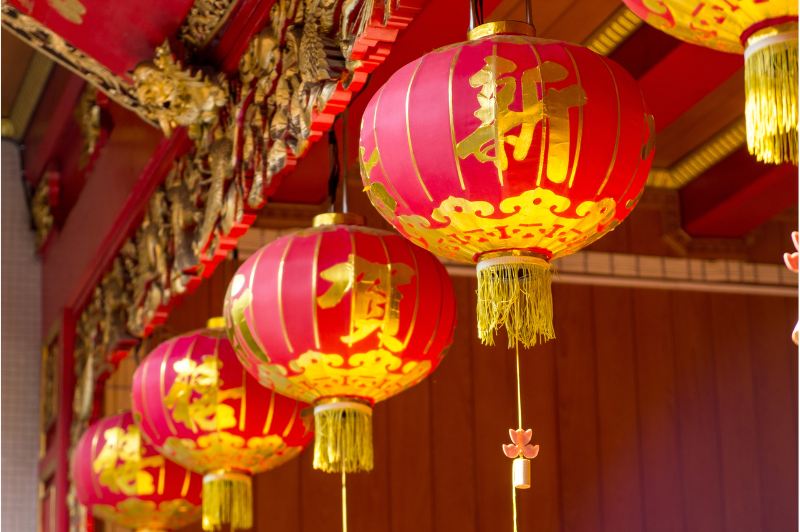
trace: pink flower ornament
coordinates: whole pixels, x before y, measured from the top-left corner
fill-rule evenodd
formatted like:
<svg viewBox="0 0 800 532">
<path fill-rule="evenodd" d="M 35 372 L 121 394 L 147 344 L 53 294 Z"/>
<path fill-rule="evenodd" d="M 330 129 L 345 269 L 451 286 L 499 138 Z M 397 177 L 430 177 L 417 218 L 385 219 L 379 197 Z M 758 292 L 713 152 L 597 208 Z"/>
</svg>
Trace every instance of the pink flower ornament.
<svg viewBox="0 0 800 532">
<path fill-rule="evenodd" d="M 532 431 L 531 429 L 524 431 L 520 429 L 516 430 L 510 429 L 509 432 L 513 444 L 509 445 L 503 445 L 503 450 L 506 456 L 510 458 L 515 458 L 521 455 L 525 458 L 533 459 L 538 455 L 539 445 L 530 445 L 529 443 L 532 437 Z"/>
</svg>

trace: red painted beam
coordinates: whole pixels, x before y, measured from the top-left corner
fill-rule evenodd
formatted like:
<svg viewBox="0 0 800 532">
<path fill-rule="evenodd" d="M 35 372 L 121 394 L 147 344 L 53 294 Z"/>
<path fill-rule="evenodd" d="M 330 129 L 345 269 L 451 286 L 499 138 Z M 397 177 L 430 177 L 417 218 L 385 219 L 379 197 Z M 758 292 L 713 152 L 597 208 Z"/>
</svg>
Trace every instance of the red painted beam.
<svg viewBox="0 0 800 532">
<path fill-rule="evenodd" d="M 609 57 L 620 65 L 635 79 L 639 79 L 668 55 L 681 44 L 679 40 L 649 25 L 645 24 L 628 37 Z"/>
<path fill-rule="evenodd" d="M 682 43 L 637 80 L 641 90 L 655 119 L 656 131 L 659 132 L 691 108 L 722 83 L 732 76 L 742 67 L 743 61 L 742 56 L 725 53 L 686 43 Z"/>
<path fill-rule="evenodd" d="M 777 166 L 760 163 L 743 147 L 681 190 L 681 199 L 684 228 L 690 235 L 698 237 L 732 238 L 741 237 L 784 210 L 798 202 L 798 168 L 789 164 Z"/>
</svg>

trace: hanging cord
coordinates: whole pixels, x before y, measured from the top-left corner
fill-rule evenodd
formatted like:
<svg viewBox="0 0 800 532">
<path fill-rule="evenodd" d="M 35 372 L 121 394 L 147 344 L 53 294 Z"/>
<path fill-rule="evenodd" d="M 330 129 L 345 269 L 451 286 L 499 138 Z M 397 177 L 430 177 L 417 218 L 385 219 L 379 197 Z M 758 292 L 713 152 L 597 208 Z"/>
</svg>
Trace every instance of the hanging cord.
<svg viewBox="0 0 800 532">
<path fill-rule="evenodd" d="M 332 126 L 328 134 L 329 152 L 329 159 L 330 175 L 328 183 L 328 191 L 331 201 L 329 212 L 334 212 L 334 206 L 338 187 L 340 179 L 340 169 L 338 153 L 338 144 L 334 128 Z"/>
<path fill-rule="evenodd" d="M 343 183 L 342 202 L 343 207 L 342 210 L 343 213 L 348 213 L 348 170 L 346 161 L 348 152 L 348 120 L 349 110 L 347 107 L 342 114 L 343 142 L 343 159 L 345 162 L 345 167 Z M 338 150 L 337 152 L 337 169 L 338 167 Z"/>
<path fill-rule="evenodd" d="M 343 532 L 347 532 L 347 511 L 346 488 L 346 476 L 345 469 L 342 465 L 342 506 Z"/>
<path fill-rule="evenodd" d="M 519 342 L 516 342 L 516 371 L 517 385 L 518 407 L 518 425 L 520 430 L 522 430 L 521 391 L 520 373 L 519 350 Z M 513 482 L 512 484 L 512 496 L 513 514 L 514 532 L 518 532 L 517 523 L 516 491 L 516 489 Z M 522 459 L 523 455 L 521 453 L 517 459 Z"/>
</svg>

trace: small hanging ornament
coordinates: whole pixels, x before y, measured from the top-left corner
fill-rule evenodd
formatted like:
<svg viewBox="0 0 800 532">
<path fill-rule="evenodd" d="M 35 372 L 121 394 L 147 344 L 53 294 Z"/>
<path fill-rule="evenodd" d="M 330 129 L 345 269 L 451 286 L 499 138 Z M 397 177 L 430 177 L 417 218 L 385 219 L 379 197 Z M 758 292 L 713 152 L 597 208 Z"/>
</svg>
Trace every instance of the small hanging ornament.
<svg viewBox="0 0 800 532">
<path fill-rule="evenodd" d="M 307 404 L 280 395 L 263 387 L 241 366 L 224 331 L 222 317 L 209 320 L 208 329 L 193 332 L 164 341 L 144 359 L 134 374 L 132 389 L 133 414 L 143 433 L 163 455 L 196 472 L 203 474 L 203 529 L 207 531 L 221 530 L 223 524 L 230 524 L 231 530 L 252 528 L 252 475 L 272 469 L 299 455 L 313 435 L 300 414 Z"/>
<path fill-rule="evenodd" d="M 507 457 L 514 459 L 513 474 L 513 484 L 516 489 L 526 489 L 530 488 L 530 459 L 535 458 L 538 454 L 539 448 L 538 444 L 534 446 L 529 444 L 532 437 L 532 430 L 529 429 L 525 431 L 518 429 L 517 430 L 509 429 L 509 431 L 513 444 L 509 445 L 503 444 L 503 451 Z"/>
<path fill-rule="evenodd" d="M 164 457 L 144 439 L 131 412 L 101 419 L 89 427 L 80 439 L 73 452 L 71 464 L 71 472 L 79 503 L 89 507 L 94 516 L 122 527 L 139 531 L 170 530 L 184 527 L 201 518 L 202 477 Z"/>
<path fill-rule="evenodd" d="M 749 151 L 761 161 L 777 164 L 788 162 L 798 165 L 798 4 L 796 0 L 744 0 L 712 2 L 699 2 L 695 0 L 667 0 L 656 2 L 645 0 L 623 0 L 630 9 L 650 25 L 681 40 L 721 51 L 744 55 L 747 139 Z"/>
</svg>

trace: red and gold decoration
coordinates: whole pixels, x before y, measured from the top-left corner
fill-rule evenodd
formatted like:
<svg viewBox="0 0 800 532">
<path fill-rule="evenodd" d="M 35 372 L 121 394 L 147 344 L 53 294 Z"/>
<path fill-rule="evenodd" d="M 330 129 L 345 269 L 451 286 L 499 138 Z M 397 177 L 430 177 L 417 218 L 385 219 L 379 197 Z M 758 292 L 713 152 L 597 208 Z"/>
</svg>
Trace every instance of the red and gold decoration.
<svg viewBox="0 0 800 532">
<path fill-rule="evenodd" d="M 78 442 L 72 457 L 72 474 L 79 503 L 90 507 L 95 516 L 123 527 L 139 531 L 173 530 L 190 524 L 201 517 L 202 477 L 167 459 L 144 439 L 131 413 L 127 412 L 102 419 L 91 425 Z"/>
<path fill-rule="evenodd" d="M 454 294 L 448 273 L 437 259 L 396 234 L 364 227 L 362 216 L 330 213 L 316 216 L 313 227 L 281 238 L 261 249 L 240 267 L 228 288 L 224 310 L 229 337 L 244 366 L 265 386 L 293 398 L 314 404 L 316 441 L 313 467 L 328 472 L 354 472 L 373 469 L 372 428 L 372 405 L 420 382 L 436 368 L 452 341 L 456 318 Z"/>
<path fill-rule="evenodd" d="M 222 523 L 229 523 L 232 530 L 252 527 L 252 475 L 276 467 L 298 455 L 310 440 L 312 434 L 299 415 L 306 404 L 279 395 L 261 386 L 240 365 L 221 325 L 222 320 L 218 318 L 209 322 L 210 329 L 189 333 L 164 342 L 142 361 L 134 375 L 132 393 L 133 411 L 142 432 L 163 455 L 203 475 L 203 530 L 220 530 Z"/>
<path fill-rule="evenodd" d="M 536 38 L 533 26 L 521 22 L 505 21 L 480 25 L 470 32 L 469 41 L 448 46 L 428 54 L 398 70 L 370 101 L 362 119 L 360 149 L 362 178 L 372 204 L 410 241 L 442 257 L 478 265 L 478 329 L 484 343 L 492 344 L 495 331 L 505 325 L 511 347 L 519 341 L 526 347 L 553 338 L 550 260 L 574 253 L 615 228 L 631 211 L 642 194 L 654 153 L 654 122 L 635 80 L 616 63 L 582 46 Z"/>
<path fill-rule="evenodd" d="M 650 0 L 623 0 L 628 7 L 649 24 L 681 40 L 722 51 L 744 55 L 747 133 L 748 149 L 761 161 L 778 164 L 786 162 L 798 163 L 798 3 L 790 0 L 750 0 L 724 1 L 670 0 L 657 2 Z"/>
</svg>

